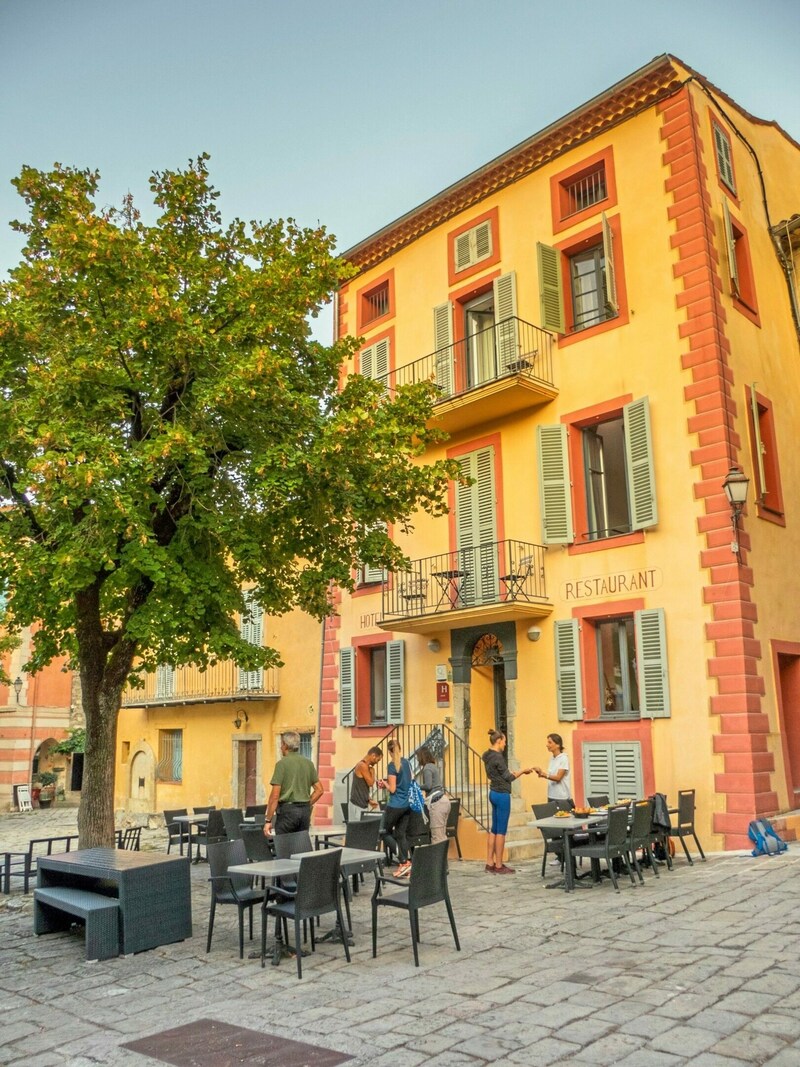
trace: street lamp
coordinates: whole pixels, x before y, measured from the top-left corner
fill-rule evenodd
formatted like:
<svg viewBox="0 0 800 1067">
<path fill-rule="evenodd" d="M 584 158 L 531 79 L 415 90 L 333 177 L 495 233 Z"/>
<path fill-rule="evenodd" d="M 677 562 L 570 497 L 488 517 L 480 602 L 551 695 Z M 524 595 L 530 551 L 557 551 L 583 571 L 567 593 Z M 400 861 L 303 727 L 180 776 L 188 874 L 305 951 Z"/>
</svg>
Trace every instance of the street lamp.
<svg viewBox="0 0 800 1067">
<path fill-rule="evenodd" d="M 739 467 L 731 466 L 722 485 L 731 509 L 731 520 L 733 535 L 731 550 L 736 556 L 738 561 L 741 562 L 740 548 L 738 536 L 740 516 L 746 502 L 749 485 L 749 479 Z"/>
<path fill-rule="evenodd" d="M 20 703 L 20 696 L 23 685 L 23 681 L 21 677 L 17 676 L 13 683 L 13 688 L 15 692 L 17 705 Z"/>
<path fill-rule="evenodd" d="M 243 721 L 241 715 L 237 712 L 236 718 L 234 719 L 232 725 L 238 730 L 242 727 L 242 722 L 249 723 L 249 718 L 248 714 L 245 709 L 242 713 L 244 719 Z"/>
</svg>

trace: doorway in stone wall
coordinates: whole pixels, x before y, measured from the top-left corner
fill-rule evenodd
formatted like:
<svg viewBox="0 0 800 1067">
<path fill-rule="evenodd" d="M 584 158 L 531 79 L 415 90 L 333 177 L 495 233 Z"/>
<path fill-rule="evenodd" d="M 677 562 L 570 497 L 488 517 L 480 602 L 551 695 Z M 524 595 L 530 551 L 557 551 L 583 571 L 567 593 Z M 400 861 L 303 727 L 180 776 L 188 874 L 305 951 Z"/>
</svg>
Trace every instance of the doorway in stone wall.
<svg viewBox="0 0 800 1067">
<path fill-rule="evenodd" d="M 451 631 L 451 662 L 453 673 L 454 723 L 456 730 L 471 747 L 481 753 L 487 748 L 489 730 L 502 730 L 508 737 L 507 758 L 514 754 L 515 728 L 517 661 L 516 630 L 514 623 L 499 623 L 488 627 L 473 627 Z"/>
<path fill-rule="evenodd" d="M 779 708 L 789 804 L 792 809 L 800 808 L 800 644 L 785 642 L 773 642 L 773 651 L 775 658 Z"/>
<path fill-rule="evenodd" d="M 259 742 L 255 740 L 237 740 L 236 745 L 237 755 L 236 778 L 237 785 L 236 794 L 236 806 L 243 808 L 257 803 L 258 783 L 258 750 Z"/>
</svg>

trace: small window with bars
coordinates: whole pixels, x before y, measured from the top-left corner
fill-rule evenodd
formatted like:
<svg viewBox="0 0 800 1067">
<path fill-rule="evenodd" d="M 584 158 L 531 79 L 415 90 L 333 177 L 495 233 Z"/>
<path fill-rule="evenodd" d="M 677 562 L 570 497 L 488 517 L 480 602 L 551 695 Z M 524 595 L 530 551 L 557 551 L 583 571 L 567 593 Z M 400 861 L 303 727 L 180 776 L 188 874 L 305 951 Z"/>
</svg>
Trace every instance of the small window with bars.
<svg viewBox="0 0 800 1067">
<path fill-rule="evenodd" d="M 182 782 L 182 747 L 183 733 L 182 729 L 170 729 L 168 730 L 159 730 L 159 756 L 156 768 L 156 780 L 166 782 Z"/>
<path fill-rule="evenodd" d="M 602 162 L 598 167 L 577 176 L 562 185 L 564 195 L 562 199 L 562 218 L 568 218 L 604 201 L 608 196 L 606 180 L 605 166 Z"/>
<path fill-rule="evenodd" d="M 362 294 L 361 321 L 362 325 L 368 324 L 389 314 L 391 309 L 389 281 L 388 280 Z"/>
</svg>

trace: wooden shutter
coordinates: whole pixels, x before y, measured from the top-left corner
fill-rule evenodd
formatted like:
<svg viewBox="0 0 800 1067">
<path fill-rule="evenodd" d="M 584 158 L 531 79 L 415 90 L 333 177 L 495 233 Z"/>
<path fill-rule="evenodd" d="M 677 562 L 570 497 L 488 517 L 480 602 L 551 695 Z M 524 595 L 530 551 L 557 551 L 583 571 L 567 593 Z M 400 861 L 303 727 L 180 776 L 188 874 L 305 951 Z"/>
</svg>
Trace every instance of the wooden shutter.
<svg viewBox="0 0 800 1067">
<path fill-rule="evenodd" d="M 454 268 L 457 273 L 491 256 L 493 249 L 493 244 L 491 220 L 487 220 L 456 236 L 454 243 Z"/>
<path fill-rule="evenodd" d="M 379 566 L 364 565 L 362 572 L 362 580 L 363 584 L 381 583 L 386 580 L 386 573 L 385 569 Z M 373 529 L 380 530 L 386 533 L 387 529 L 386 523 L 376 523 Z"/>
<path fill-rule="evenodd" d="M 613 243 L 613 233 L 604 211 L 601 218 L 602 226 L 603 246 L 605 265 L 606 300 L 613 314 L 617 314 L 619 309 L 617 294 L 616 276 Z"/>
<path fill-rule="evenodd" d="M 613 778 L 612 747 L 611 743 L 595 742 L 584 742 L 582 746 L 582 756 L 584 776 L 584 790 L 585 796 L 596 795 L 607 795 L 611 800 L 613 793 Z"/>
<path fill-rule="evenodd" d="M 630 798 L 637 799 L 642 798 L 644 792 L 641 755 L 641 746 L 639 742 L 615 742 L 611 744 L 612 784 L 609 796 L 612 802 L 622 798 Z"/>
<path fill-rule="evenodd" d="M 155 695 L 157 699 L 167 699 L 174 696 L 174 691 L 175 671 L 173 667 L 163 663 L 156 668 L 156 688 Z"/>
<path fill-rule="evenodd" d="M 716 122 L 712 121 L 712 125 L 719 176 L 722 181 L 731 191 L 735 193 L 735 188 L 730 140 L 726 134 Z"/>
<path fill-rule="evenodd" d="M 473 231 L 469 230 L 457 236 L 454 243 L 454 268 L 456 273 L 469 267 L 472 263 L 471 240 L 471 235 Z"/>
<path fill-rule="evenodd" d="M 240 621 L 240 635 L 242 639 L 250 644 L 261 647 L 263 643 L 263 609 L 250 593 L 245 593 L 245 600 L 246 606 Z M 253 671 L 247 671 L 239 668 L 239 690 L 263 690 L 263 668 L 258 668 Z"/>
<path fill-rule="evenodd" d="M 495 457 L 493 445 L 462 456 L 459 462 L 462 475 L 473 480 L 471 485 L 458 484 L 456 494 L 456 531 L 460 568 L 468 572 L 462 580 L 461 595 L 466 604 L 496 601 L 498 593 L 494 465 Z"/>
<path fill-rule="evenodd" d="M 671 713 L 667 661 L 664 611 L 660 608 L 636 611 L 634 615 L 638 676 L 640 695 L 640 713 L 642 718 L 669 717 Z"/>
<path fill-rule="evenodd" d="M 516 363 L 519 357 L 518 327 L 515 272 L 511 271 L 495 279 L 493 283 L 495 330 L 497 345 L 497 359 L 500 374 L 506 373 L 509 369 L 510 365 Z"/>
<path fill-rule="evenodd" d="M 726 249 L 732 295 L 740 297 L 740 282 L 736 258 L 736 244 L 731 217 L 727 203 L 724 199 L 722 203 L 723 213 L 723 223 L 726 245 Z"/>
<path fill-rule="evenodd" d="M 656 525 L 658 519 L 648 397 L 644 397 L 625 405 L 623 409 L 627 485 L 631 516 L 631 529 L 637 530 Z"/>
<path fill-rule="evenodd" d="M 486 220 L 475 227 L 473 231 L 474 255 L 473 262 L 478 262 L 490 256 L 493 249 L 491 220 Z"/>
<path fill-rule="evenodd" d="M 559 250 L 537 242 L 537 257 L 540 287 L 540 312 L 542 328 L 561 333 L 565 333 L 565 324 L 561 269 L 561 255 Z"/>
<path fill-rule="evenodd" d="M 564 544 L 574 542 L 574 534 L 567 449 L 567 428 L 563 425 L 537 426 L 537 455 L 544 544 Z"/>
<path fill-rule="evenodd" d="M 435 380 L 444 397 L 450 397 L 454 391 L 453 359 L 454 355 L 452 344 L 452 303 L 448 301 L 433 308 L 434 322 L 434 344 Z"/>
<path fill-rule="evenodd" d="M 582 690 L 580 664 L 579 628 L 578 619 L 558 620 L 554 623 L 557 687 L 557 711 L 559 721 L 575 721 L 583 718 Z"/>
<path fill-rule="evenodd" d="M 356 725 L 355 702 L 355 650 L 351 648 L 341 648 L 339 655 L 339 688 L 340 722 L 341 726 L 350 727 Z"/>
<path fill-rule="evenodd" d="M 362 376 L 385 381 L 390 369 L 390 353 L 389 338 L 384 338 L 379 341 L 362 349 L 359 358 L 359 365 Z"/>
<path fill-rule="evenodd" d="M 759 503 L 763 504 L 765 498 L 769 490 L 766 481 L 764 461 L 764 456 L 766 449 L 761 436 L 760 413 L 755 386 L 754 382 L 750 387 L 751 413 L 753 429 L 753 437 L 756 465 L 758 473 L 758 489 Z"/>
<path fill-rule="evenodd" d="M 398 725 L 404 723 L 404 640 L 396 640 L 388 642 L 386 648 L 387 678 L 387 722 L 391 725 Z"/>
</svg>

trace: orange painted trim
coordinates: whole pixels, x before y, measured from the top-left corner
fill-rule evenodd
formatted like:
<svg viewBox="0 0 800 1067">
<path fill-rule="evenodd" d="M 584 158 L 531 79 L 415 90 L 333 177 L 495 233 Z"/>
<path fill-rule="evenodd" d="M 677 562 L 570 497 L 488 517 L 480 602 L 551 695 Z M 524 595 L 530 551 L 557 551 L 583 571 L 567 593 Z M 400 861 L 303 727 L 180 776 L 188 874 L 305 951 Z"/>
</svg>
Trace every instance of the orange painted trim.
<svg viewBox="0 0 800 1067">
<path fill-rule="evenodd" d="M 761 324 L 752 266 L 749 238 L 746 228 L 739 220 L 731 216 L 731 225 L 734 232 L 736 262 L 740 283 L 740 293 L 745 294 L 739 296 L 731 294 L 733 306 L 751 322 L 760 328 Z"/>
<path fill-rule="evenodd" d="M 389 338 L 389 373 L 393 372 L 395 368 L 395 327 L 391 326 L 370 338 L 368 342 L 364 344 L 356 355 L 354 373 L 360 373 L 360 362 L 361 352 L 367 348 L 386 338 Z"/>
<path fill-rule="evenodd" d="M 381 725 L 372 722 L 370 716 L 370 660 L 369 656 L 357 654 L 355 658 L 355 698 L 356 726 L 361 727 L 368 727 L 375 728 Z M 394 638 L 392 634 L 383 632 L 376 634 L 371 634 L 353 637 L 350 643 L 353 649 L 374 649 L 386 645 Z"/>
<path fill-rule="evenodd" d="M 626 722 L 613 722 L 579 723 L 572 735 L 572 740 L 579 757 L 573 760 L 573 780 L 575 784 L 574 796 L 585 796 L 584 787 L 582 749 L 583 744 L 591 742 L 640 742 L 644 793 L 647 797 L 656 791 L 653 755 L 652 728 L 652 721 L 648 719 L 643 720 Z"/>
<path fill-rule="evenodd" d="M 467 278 L 483 271 L 487 268 L 500 262 L 499 208 L 495 207 L 479 215 L 475 216 L 455 229 L 448 232 L 446 236 L 447 248 L 448 285 L 452 287 Z M 492 245 L 492 251 L 491 255 L 460 271 L 456 272 L 455 267 L 455 239 L 463 233 L 486 221 L 491 221 Z"/>
<path fill-rule="evenodd" d="M 629 314 L 620 218 L 618 214 L 607 219 L 612 234 L 618 306 L 618 314 L 593 326 L 575 331 L 574 322 L 569 257 L 602 243 L 602 222 L 599 221 L 587 229 L 563 241 L 554 243 L 553 247 L 561 253 L 562 277 L 562 297 L 565 321 L 565 333 L 558 336 L 558 344 L 561 348 L 627 324 L 629 320 Z"/>
<path fill-rule="evenodd" d="M 449 298 L 453 309 L 453 317 L 452 321 L 453 333 L 454 373 L 455 382 L 457 390 L 465 390 L 467 386 L 466 346 L 464 342 L 466 337 L 464 306 L 472 300 L 492 290 L 494 280 L 501 276 L 501 270 L 497 269 L 451 294 Z"/>
<path fill-rule="evenodd" d="M 501 269 L 496 269 L 484 277 L 450 294 L 449 299 L 454 303 L 464 304 L 481 295 L 491 290 L 493 281 L 502 275 Z M 464 324 L 462 319 L 460 326 L 460 332 L 454 329 L 454 340 L 462 340 L 464 336 Z"/>
<path fill-rule="evenodd" d="M 395 274 L 393 268 L 356 291 L 357 331 L 360 335 L 393 318 L 396 310 L 395 297 Z M 383 286 L 387 286 L 389 310 L 382 315 L 370 319 L 366 317 L 371 309 L 367 298 Z"/>
<path fill-rule="evenodd" d="M 588 514 L 585 489 L 586 483 L 581 431 L 586 427 L 613 417 L 621 416 L 623 407 L 634 399 L 632 394 L 626 394 L 560 416 L 561 422 L 567 425 L 571 491 L 574 527 L 577 537 L 579 533 L 588 531 Z M 574 542 L 568 546 L 568 554 L 578 555 L 593 551 L 639 543 L 645 539 L 642 531 L 633 531 L 618 537 Z"/>
<path fill-rule="evenodd" d="M 796 799 L 795 786 L 792 774 L 792 762 L 789 744 L 789 733 L 791 726 L 787 721 L 788 717 L 784 701 L 784 695 L 780 680 L 781 676 L 779 660 L 779 655 L 788 655 L 800 658 L 800 643 L 791 641 L 771 640 L 770 645 L 773 678 L 775 683 L 776 703 L 786 783 L 788 801 L 790 808 L 796 807 Z M 794 693 L 790 695 L 795 702 L 800 693 Z"/>
<path fill-rule="evenodd" d="M 750 387 L 745 388 L 745 409 L 747 413 L 747 422 L 753 472 L 758 491 L 758 496 L 755 503 L 756 513 L 759 517 L 785 528 L 784 500 L 780 473 L 779 456 L 775 432 L 773 408 L 772 402 L 765 396 L 757 391 L 755 395 L 758 408 L 763 410 L 766 416 L 765 422 L 759 421 L 759 431 L 762 442 L 766 445 L 767 455 L 770 459 L 769 472 L 764 471 L 768 486 L 773 479 L 775 484 L 774 493 L 775 506 L 767 506 L 760 502 L 763 490 L 759 480 L 759 468 L 757 458 L 757 450 L 750 393 Z"/>
<path fill-rule="evenodd" d="M 553 234 L 556 234 L 585 222 L 594 216 L 616 206 L 618 202 L 613 155 L 613 147 L 609 147 L 552 176 L 550 180 L 550 190 Z M 602 163 L 606 184 L 606 198 L 576 213 L 568 214 L 568 200 L 567 187 L 585 174 L 587 175 L 600 169 Z"/>
<path fill-rule="evenodd" d="M 498 542 L 505 540 L 504 518 L 504 495 L 502 469 L 501 436 L 498 432 L 447 449 L 447 459 L 457 459 L 461 456 L 490 446 L 494 448 L 495 512 L 496 533 Z M 455 551 L 457 546 L 456 525 L 456 500 L 455 483 L 451 481 L 448 488 L 448 521 L 450 550 Z"/>
<path fill-rule="evenodd" d="M 630 615 L 645 608 L 644 598 L 630 598 L 625 600 L 606 602 L 580 606 L 572 608 L 572 616 L 580 621 L 579 637 L 584 703 L 584 721 L 599 721 L 601 713 L 600 700 L 600 679 L 599 674 L 595 623 Z"/>
<path fill-rule="evenodd" d="M 719 164 L 716 149 L 716 143 L 714 133 L 714 126 L 718 127 L 727 139 L 730 147 L 730 156 L 734 187 L 738 189 L 738 184 L 733 149 L 734 139 L 728 126 L 710 106 L 707 111 L 711 141 L 710 145 L 712 157 L 714 161 L 714 169 L 719 187 L 729 200 L 739 208 L 740 202 L 737 193 L 731 190 L 722 179 L 720 175 Z"/>
</svg>

